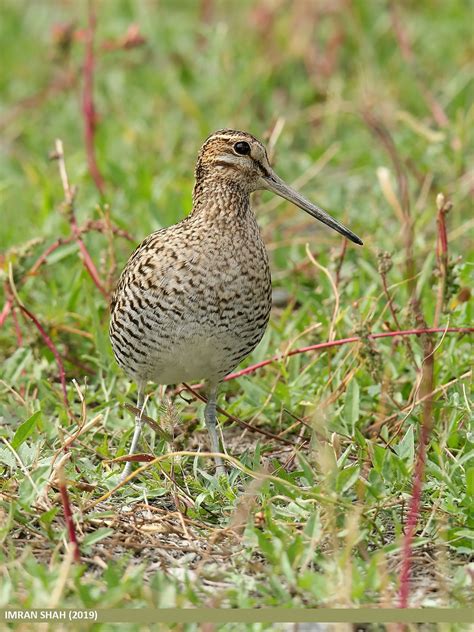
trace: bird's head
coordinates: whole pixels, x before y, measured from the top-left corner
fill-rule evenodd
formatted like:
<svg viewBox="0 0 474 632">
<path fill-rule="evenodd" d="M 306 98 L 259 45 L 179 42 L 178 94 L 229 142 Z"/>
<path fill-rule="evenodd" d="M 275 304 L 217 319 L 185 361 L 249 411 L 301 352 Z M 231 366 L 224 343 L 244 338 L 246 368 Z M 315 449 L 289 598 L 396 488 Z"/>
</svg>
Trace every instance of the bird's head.
<svg viewBox="0 0 474 632">
<path fill-rule="evenodd" d="M 360 238 L 320 208 L 307 200 L 300 194 L 284 182 L 271 168 L 265 147 L 260 141 L 247 132 L 226 129 L 217 131 L 208 137 L 200 150 L 196 166 L 196 183 L 206 178 L 208 181 L 214 179 L 240 189 L 249 194 L 257 190 L 266 189 L 291 202 L 312 216 L 335 230 L 355 243 L 362 245 Z"/>
</svg>

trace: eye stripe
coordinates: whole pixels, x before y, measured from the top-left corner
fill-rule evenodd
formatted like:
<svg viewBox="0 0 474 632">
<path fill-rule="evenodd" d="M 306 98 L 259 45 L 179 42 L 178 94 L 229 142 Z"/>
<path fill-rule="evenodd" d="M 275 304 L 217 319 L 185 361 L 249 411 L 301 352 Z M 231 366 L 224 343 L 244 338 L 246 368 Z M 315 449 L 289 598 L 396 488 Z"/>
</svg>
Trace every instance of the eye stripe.
<svg viewBox="0 0 474 632">
<path fill-rule="evenodd" d="M 259 169 L 264 176 L 268 178 L 270 175 L 266 168 L 259 162 L 257 162 Z"/>
</svg>

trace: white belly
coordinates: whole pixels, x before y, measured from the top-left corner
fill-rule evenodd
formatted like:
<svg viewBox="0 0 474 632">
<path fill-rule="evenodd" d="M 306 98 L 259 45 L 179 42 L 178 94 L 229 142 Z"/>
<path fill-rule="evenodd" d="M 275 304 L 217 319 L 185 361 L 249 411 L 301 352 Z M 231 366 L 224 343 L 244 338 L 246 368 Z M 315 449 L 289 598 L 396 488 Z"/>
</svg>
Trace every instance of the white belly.
<svg viewBox="0 0 474 632">
<path fill-rule="evenodd" d="M 183 382 L 202 380 L 217 381 L 222 378 L 222 367 L 229 364 L 228 354 L 223 348 L 222 342 L 214 335 L 212 338 L 202 338 L 191 340 L 184 340 L 179 343 L 175 344 L 172 352 L 163 352 L 153 358 L 153 375 L 148 378 L 158 384 L 177 384 Z M 229 344 L 228 337 L 225 342 Z"/>
</svg>

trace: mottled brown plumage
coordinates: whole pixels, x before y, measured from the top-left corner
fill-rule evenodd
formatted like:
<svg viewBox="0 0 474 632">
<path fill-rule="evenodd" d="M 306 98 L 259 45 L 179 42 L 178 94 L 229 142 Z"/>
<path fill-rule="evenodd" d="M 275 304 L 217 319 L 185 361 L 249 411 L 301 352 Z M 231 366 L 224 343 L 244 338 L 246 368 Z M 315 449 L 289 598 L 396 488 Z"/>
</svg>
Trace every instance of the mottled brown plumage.
<svg viewBox="0 0 474 632">
<path fill-rule="evenodd" d="M 357 243 L 362 243 L 355 235 L 284 184 L 271 169 L 264 146 L 248 133 L 231 130 L 220 130 L 209 137 L 201 148 L 196 165 L 192 213 L 178 224 L 151 234 L 138 247 L 130 258 L 120 278 L 111 303 L 110 336 L 116 359 L 129 376 L 138 383 L 140 408 L 143 404 L 143 391 L 146 383 L 170 384 L 205 379 L 209 386 L 209 400 L 204 413 L 213 451 L 219 452 L 219 445 L 215 424 L 216 391 L 218 384 L 257 346 L 265 331 L 271 310 L 271 280 L 268 258 L 250 202 L 250 193 L 264 187 L 288 199 Z M 137 419 L 131 454 L 136 448 L 142 423 Z M 216 458 L 218 470 L 223 471 L 222 460 Z M 128 463 L 124 476 L 131 470 Z"/>
</svg>

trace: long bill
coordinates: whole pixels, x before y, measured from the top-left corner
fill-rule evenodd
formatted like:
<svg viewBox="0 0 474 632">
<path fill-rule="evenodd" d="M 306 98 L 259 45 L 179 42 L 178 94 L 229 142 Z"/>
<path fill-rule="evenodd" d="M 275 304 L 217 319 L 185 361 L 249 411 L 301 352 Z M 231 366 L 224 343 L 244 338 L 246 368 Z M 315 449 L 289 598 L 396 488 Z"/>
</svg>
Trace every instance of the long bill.
<svg viewBox="0 0 474 632">
<path fill-rule="evenodd" d="M 322 209 L 310 202 L 295 190 L 288 185 L 272 171 L 268 175 L 262 178 L 266 188 L 281 197 L 291 202 L 306 212 L 310 215 L 338 232 L 358 245 L 363 245 L 362 241 L 356 234 L 332 217 Z"/>
</svg>

